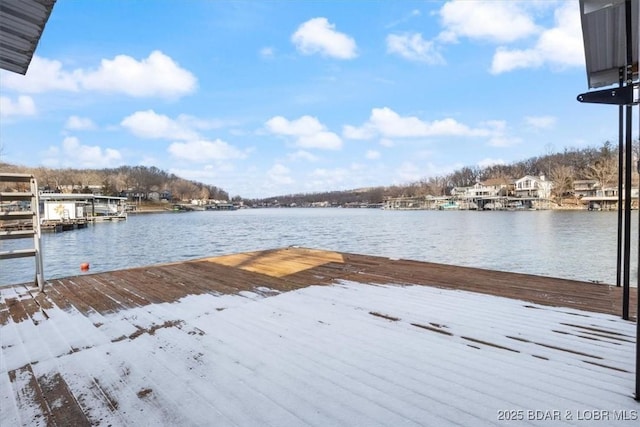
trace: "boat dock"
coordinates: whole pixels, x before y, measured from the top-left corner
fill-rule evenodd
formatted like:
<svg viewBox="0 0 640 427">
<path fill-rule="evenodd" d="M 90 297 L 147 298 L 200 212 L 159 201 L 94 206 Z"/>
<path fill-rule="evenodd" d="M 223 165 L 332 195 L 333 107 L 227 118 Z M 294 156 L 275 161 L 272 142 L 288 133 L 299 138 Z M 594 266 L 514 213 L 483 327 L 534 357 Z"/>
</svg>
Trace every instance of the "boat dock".
<svg viewBox="0 0 640 427">
<path fill-rule="evenodd" d="M 291 247 L 48 280 L 43 292 L 23 284 L 0 288 L 0 396 L 2 403 L 1 425 L 281 425 L 504 425 L 505 410 L 514 410 L 532 425 L 549 425 L 536 411 L 550 411 L 568 425 L 582 425 L 578 411 L 602 410 L 621 419 L 608 425 L 635 425 L 640 407 L 633 398 L 635 323 L 620 319 L 622 288 L 599 284 L 414 261 Z M 631 288 L 631 316 L 636 317 L 637 289 Z"/>
</svg>

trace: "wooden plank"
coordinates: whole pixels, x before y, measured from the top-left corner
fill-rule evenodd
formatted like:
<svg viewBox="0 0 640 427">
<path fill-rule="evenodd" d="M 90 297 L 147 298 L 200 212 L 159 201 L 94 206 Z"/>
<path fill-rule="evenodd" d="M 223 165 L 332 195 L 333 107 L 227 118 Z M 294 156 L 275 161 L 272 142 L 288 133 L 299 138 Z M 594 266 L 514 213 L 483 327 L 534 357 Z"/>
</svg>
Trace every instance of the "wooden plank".
<svg viewBox="0 0 640 427">
<path fill-rule="evenodd" d="M 17 297 L 7 298 L 5 302 L 8 308 L 9 314 L 14 323 L 18 323 L 29 319 L 29 315 L 25 309 L 21 299 Z"/>
<path fill-rule="evenodd" d="M 41 376 L 37 378 L 43 398 L 47 401 L 51 416 L 55 424 L 59 426 L 88 426 L 92 425 L 78 404 L 76 397 L 72 394 L 60 373 L 55 373 L 49 376 Z"/>
<path fill-rule="evenodd" d="M 105 296 L 99 289 L 94 286 L 91 279 L 84 276 L 75 276 L 71 282 L 64 281 L 66 289 L 70 291 L 73 296 L 72 302 L 78 307 L 81 305 L 90 308 L 88 309 L 100 313 L 116 312 L 120 306 L 117 302 Z"/>
<path fill-rule="evenodd" d="M 29 414 L 32 418 L 28 420 L 26 419 L 22 420 L 24 425 L 55 425 L 48 405 L 37 380 L 33 372 L 31 365 L 28 364 L 20 368 L 8 371 L 9 379 L 14 389 L 14 392 L 18 402 L 18 407 L 26 407 L 31 409 Z"/>
</svg>

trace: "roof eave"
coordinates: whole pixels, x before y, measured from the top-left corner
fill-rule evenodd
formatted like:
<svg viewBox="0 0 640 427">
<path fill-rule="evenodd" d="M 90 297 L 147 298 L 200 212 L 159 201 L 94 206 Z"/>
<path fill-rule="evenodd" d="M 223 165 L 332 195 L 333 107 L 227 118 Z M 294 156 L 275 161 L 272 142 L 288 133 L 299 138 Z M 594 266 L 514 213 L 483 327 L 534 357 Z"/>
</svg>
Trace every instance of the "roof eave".
<svg viewBox="0 0 640 427">
<path fill-rule="evenodd" d="M 580 0 L 580 9 L 587 76 L 589 88 L 598 88 L 619 83 L 621 77 L 619 69 L 623 69 L 628 65 L 634 65 L 631 79 L 636 80 L 638 76 L 638 59 L 639 55 L 638 32 L 638 26 L 640 11 L 637 1 L 631 2 L 632 39 L 632 63 L 627 65 L 625 9 L 625 0 Z"/>
<path fill-rule="evenodd" d="M 27 71 L 46 24 L 51 14 L 56 0 L 1 0 L 0 5 L 0 68 L 13 72 L 24 75 Z"/>
</svg>

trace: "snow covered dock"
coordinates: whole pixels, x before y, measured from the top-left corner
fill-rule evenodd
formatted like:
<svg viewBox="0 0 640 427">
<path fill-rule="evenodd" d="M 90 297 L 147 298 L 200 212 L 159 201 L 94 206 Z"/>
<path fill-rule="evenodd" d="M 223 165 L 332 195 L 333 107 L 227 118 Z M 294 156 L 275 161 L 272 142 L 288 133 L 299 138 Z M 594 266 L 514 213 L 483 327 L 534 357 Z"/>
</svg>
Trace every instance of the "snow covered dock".
<svg viewBox="0 0 640 427">
<path fill-rule="evenodd" d="M 634 399 L 635 322 L 620 320 L 620 288 L 535 276 L 297 248 L 288 248 L 51 280 L 43 294 L 18 285 L 0 290 L 0 425 L 46 425 L 343 426 L 638 425 L 640 406 Z M 637 290 L 632 289 L 632 313 L 635 317 Z"/>
</svg>

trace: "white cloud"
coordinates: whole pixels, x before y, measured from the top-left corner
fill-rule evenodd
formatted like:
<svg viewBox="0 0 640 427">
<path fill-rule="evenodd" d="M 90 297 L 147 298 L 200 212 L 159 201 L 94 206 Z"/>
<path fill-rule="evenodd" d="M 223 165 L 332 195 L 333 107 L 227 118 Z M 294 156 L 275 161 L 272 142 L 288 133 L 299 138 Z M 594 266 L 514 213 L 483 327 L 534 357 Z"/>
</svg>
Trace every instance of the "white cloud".
<svg viewBox="0 0 640 427">
<path fill-rule="evenodd" d="M 320 123 L 317 118 L 305 115 L 296 120 L 290 121 L 281 116 L 275 116 L 266 122 L 267 129 L 272 133 L 291 136 L 310 135 L 324 130 L 325 126 Z"/>
<path fill-rule="evenodd" d="M 396 183 L 401 183 L 414 182 L 419 180 L 425 176 L 425 170 L 418 167 L 412 162 L 405 162 L 397 169 L 396 174 L 397 179 Z"/>
<path fill-rule="evenodd" d="M 489 131 L 489 138 L 488 145 L 495 147 L 510 147 L 521 143 L 522 139 L 518 137 L 509 136 L 508 127 L 506 121 L 499 120 L 485 121 L 483 124 Z"/>
<path fill-rule="evenodd" d="M 299 26 L 291 38 L 298 51 L 306 55 L 319 54 L 339 59 L 351 59 L 357 57 L 357 48 L 354 39 L 343 33 L 336 31 L 334 24 L 330 24 L 326 18 L 322 17 L 318 17 L 309 20 Z"/>
<path fill-rule="evenodd" d="M 445 29 L 438 37 L 442 42 L 457 42 L 460 37 L 464 37 L 502 43 L 515 41 L 538 33 L 539 29 L 530 14 L 524 9 L 527 5 L 520 2 L 508 1 L 468 1 L 454 0 L 444 4 L 440 10 L 441 22 Z"/>
<path fill-rule="evenodd" d="M 387 52 L 397 54 L 406 59 L 413 61 L 424 62 L 428 64 L 435 65 L 444 64 L 445 60 L 438 51 L 434 42 L 423 39 L 420 33 L 403 34 L 402 35 L 392 34 L 388 35 L 386 40 L 387 44 Z"/>
<path fill-rule="evenodd" d="M 395 142 L 391 139 L 387 138 L 381 138 L 379 142 L 380 145 L 388 148 L 393 147 L 395 146 Z"/>
<path fill-rule="evenodd" d="M 263 47 L 259 52 L 260 56 L 264 58 L 273 58 L 275 55 L 275 49 L 272 47 Z"/>
<path fill-rule="evenodd" d="M 538 129 L 548 129 L 553 128 L 556 122 L 556 118 L 552 116 L 529 116 L 524 118 L 528 126 Z"/>
<path fill-rule="evenodd" d="M 290 121 L 281 116 L 276 116 L 268 120 L 265 125 L 268 131 L 276 135 L 291 136 L 295 138 L 295 144 L 300 147 L 305 148 L 312 148 L 336 150 L 342 148 L 342 141 L 338 135 L 332 132 L 326 130 L 326 126 L 321 123 L 314 117 L 305 115 L 295 120 Z"/>
<path fill-rule="evenodd" d="M 196 87 L 196 78 L 188 71 L 182 68 L 168 56 L 159 51 L 154 51 L 146 58 L 140 61 L 126 55 L 118 55 L 112 60 L 103 59 L 98 70 L 84 73 L 82 83 L 84 88 L 97 91 L 122 93 L 136 97 L 147 97 L 154 96 L 174 98 L 193 92 Z"/>
<path fill-rule="evenodd" d="M 183 114 L 177 115 L 177 122 L 182 126 L 195 129 L 201 130 L 205 130 L 220 129 L 230 124 L 218 119 L 203 119 L 189 115 Z"/>
<path fill-rule="evenodd" d="M 297 145 L 303 148 L 313 148 L 335 150 L 341 149 L 342 145 L 342 141 L 339 136 L 332 132 L 324 131 L 309 135 L 300 135 L 296 143 Z"/>
<path fill-rule="evenodd" d="M 194 125 L 189 116 L 183 116 L 182 120 L 174 120 L 165 115 L 159 114 L 152 110 L 134 112 L 132 115 L 126 117 L 121 121 L 121 125 L 135 135 L 142 138 L 151 139 L 165 139 L 192 140 L 200 138 L 198 133 L 189 128 L 189 124 Z"/>
<path fill-rule="evenodd" d="M 497 135 L 490 138 L 488 145 L 495 147 L 509 147 L 520 144 L 522 141 L 522 139 L 517 137 L 510 137 L 506 135 Z"/>
<path fill-rule="evenodd" d="M 69 91 L 76 92 L 81 90 L 123 94 L 134 97 L 151 97 L 174 98 L 180 97 L 195 91 L 197 84 L 197 80 L 193 74 L 180 66 L 170 57 L 159 51 L 154 51 L 146 58 L 138 60 L 126 55 L 119 55 L 112 59 L 103 59 L 99 67 L 95 70 L 85 69 L 76 69 L 72 71 L 65 71 L 60 61 L 47 59 L 34 56 L 29 71 L 25 77 L 11 73 L 2 74 L 2 86 L 8 88 L 27 93 L 38 93 L 52 91 Z"/>
<path fill-rule="evenodd" d="M 415 117 L 401 117 L 399 114 L 387 107 L 381 108 L 374 108 L 368 121 L 359 128 L 350 126 L 345 127 L 345 135 L 353 136 L 357 136 L 363 139 L 370 138 L 376 135 L 380 135 L 385 138 L 405 138 L 439 136 L 489 136 L 492 132 L 488 129 L 473 129 L 450 118 L 428 122 Z"/>
<path fill-rule="evenodd" d="M 278 163 L 273 166 L 268 172 L 267 170 L 267 176 L 269 180 L 273 183 L 280 185 L 285 185 L 292 184 L 295 182 L 290 175 L 290 171 L 287 167 L 283 165 Z"/>
<path fill-rule="evenodd" d="M 91 130 L 97 128 L 91 119 L 72 115 L 67 120 L 65 125 L 65 129 L 70 130 Z"/>
<path fill-rule="evenodd" d="M 381 156 L 380 152 L 375 150 L 368 150 L 365 155 L 365 158 L 369 160 L 375 160 L 380 158 Z"/>
<path fill-rule="evenodd" d="M 577 2 L 565 2 L 554 12 L 555 26 L 542 32 L 535 45 L 527 49 L 509 49 L 501 46 L 495 53 L 490 70 L 492 74 L 499 74 L 521 68 L 534 68 L 547 64 L 561 69 L 572 66 L 582 66 L 584 62 L 584 56 L 582 42 L 580 17 Z"/>
<path fill-rule="evenodd" d="M 536 48 L 542 51 L 547 60 L 555 64 L 580 65 L 584 64 L 582 32 L 579 10 L 577 2 L 568 2 L 554 12 L 555 21 L 555 26 L 548 30 L 544 31 L 541 35 Z"/>
<path fill-rule="evenodd" d="M 203 163 L 214 160 L 242 159 L 246 157 L 246 153 L 241 151 L 224 141 L 217 139 L 213 141 L 203 140 L 196 140 L 185 142 L 174 142 L 168 148 L 168 152 L 175 157 L 181 159 L 199 163 Z"/>
<path fill-rule="evenodd" d="M 204 120 L 188 115 L 180 115 L 175 120 L 165 115 L 159 114 L 152 110 L 136 112 L 120 121 L 122 126 L 138 137 L 149 139 L 163 139 L 174 140 L 167 150 L 170 154 L 179 159 L 200 163 L 233 159 L 245 159 L 249 150 L 243 151 L 220 139 L 210 140 L 200 135 L 194 128 L 201 129 L 209 129 L 221 127 L 221 122 L 214 120 Z"/>
<path fill-rule="evenodd" d="M 344 135 L 364 139 L 370 139 L 380 135 L 380 145 L 387 147 L 393 147 L 394 139 L 401 138 L 450 137 L 466 137 L 487 138 L 488 145 L 499 147 L 511 146 L 520 143 L 521 139 L 509 135 L 506 121 L 496 120 L 482 122 L 477 128 L 470 127 L 451 118 L 431 121 L 426 121 L 414 116 L 404 117 L 387 107 L 372 109 L 369 120 L 359 127 L 344 126 Z"/>
<path fill-rule="evenodd" d="M 400 24 L 406 23 L 410 20 L 415 17 L 421 16 L 421 12 L 417 9 L 413 9 L 413 10 L 404 16 L 386 25 L 385 24 L 385 28 L 392 28 Z"/>
<path fill-rule="evenodd" d="M 63 70 L 63 66 L 60 61 L 47 59 L 34 55 L 30 64 L 29 69 L 26 75 L 21 75 L 4 71 L 0 72 L 0 83 L 3 87 L 26 93 L 39 93 L 51 91 L 68 91 L 75 92 L 79 90 L 82 71 L 78 70 L 73 72 Z"/>
<path fill-rule="evenodd" d="M 287 158 L 292 161 L 304 160 L 308 161 L 313 162 L 317 161 L 319 158 L 311 153 L 307 151 L 303 150 L 299 150 L 294 153 L 288 154 Z"/>
<path fill-rule="evenodd" d="M 376 132 L 374 128 L 365 126 L 357 127 L 350 125 L 343 126 L 342 136 L 348 139 L 359 140 L 365 140 L 370 139 L 376 136 Z"/>
<path fill-rule="evenodd" d="M 118 150 L 109 148 L 104 148 L 97 146 L 82 145 L 77 137 L 66 137 L 62 142 L 61 147 L 51 146 L 43 155 L 43 164 L 53 167 L 61 166 L 79 168 L 105 168 L 119 166 L 122 162 L 122 155 Z"/>
<path fill-rule="evenodd" d="M 340 168 L 329 169 L 319 168 L 314 170 L 310 173 L 308 178 L 310 179 L 309 187 L 312 189 L 335 188 L 333 189 L 343 188 L 345 182 L 351 182 L 353 177 L 350 173 L 348 169 Z"/>
<path fill-rule="evenodd" d="M 519 68 L 535 68 L 539 67 L 543 64 L 544 60 L 540 52 L 533 49 L 517 50 L 510 50 L 504 47 L 499 47 L 493 57 L 490 73 L 498 74 L 510 71 Z"/>
<path fill-rule="evenodd" d="M 0 117 L 7 118 L 13 116 L 31 116 L 36 114 L 36 108 L 33 99 L 29 96 L 19 96 L 14 102 L 11 98 L 4 96 L 0 96 Z"/>
</svg>

